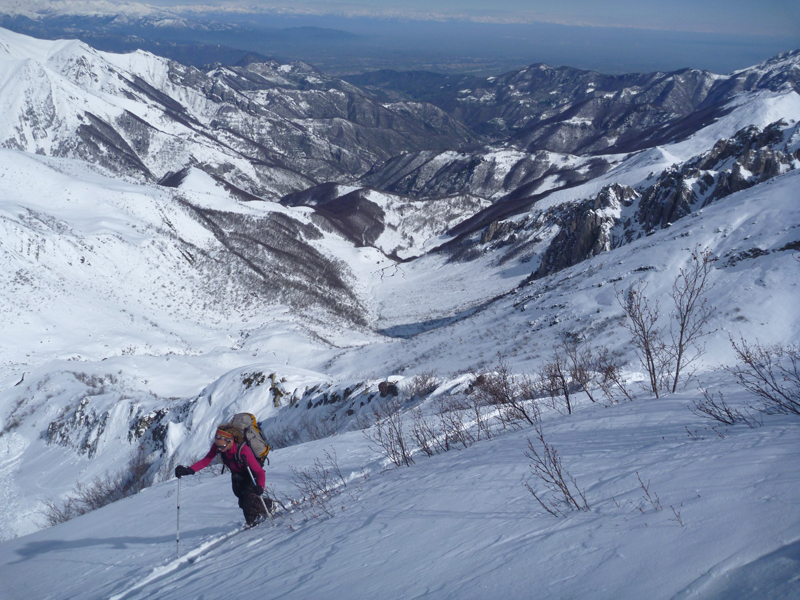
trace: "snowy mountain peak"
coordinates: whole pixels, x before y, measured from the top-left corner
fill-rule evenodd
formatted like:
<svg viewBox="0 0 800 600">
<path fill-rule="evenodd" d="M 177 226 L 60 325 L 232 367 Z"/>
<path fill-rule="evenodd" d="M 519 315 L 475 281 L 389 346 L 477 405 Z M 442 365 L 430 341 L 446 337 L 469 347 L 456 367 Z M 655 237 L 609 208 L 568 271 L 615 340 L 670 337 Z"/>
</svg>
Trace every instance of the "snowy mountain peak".
<svg viewBox="0 0 800 600">
<path fill-rule="evenodd" d="M 790 345 L 800 339 L 797 255 L 800 245 L 800 96 L 794 86 L 797 52 L 768 66 L 724 77 L 696 71 L 614 77 L 566 68 L 528 70 L 445 88 L 439 76 L 408 80 L 381 72 L 361 87 L 299 64 L 259 63 L 198 69 L 143 53 L 116 55 L 94 51 L 74 42 L 40 42 L 0 31 L 0 541 L 2 598 L 194 599 L 225 578 L 228 593 L 251 593 L 257 579 L 276 597 L 350 597 L 528 598 L 533 590 L 554 598 L 591 598 L 599 589 L 621 599 L 680 598 L 793 597 L 800 532 L 796 416 L 763 409 L 723 366 L 738 360 L 730 340 Z M 660 342 L 669 343 L 676 285 L 700 253 L 708 270 L 702 305 L 712 307 L 691 373 L 657 396 L 626 327 L 624 292 L 646 293 Z M 189 465 L 208 452 L 216 426 L 242 411 L 255 413 L 274 447 L 268 472 L 269 494 L 282 502 L 274 528 L 240 531 L 241 516 L 227 480 L 212 468 L 175 482 L 175 464 Z M 132 471 L 147 490 L 46 530 L 41 510 L 58 522 L 80 490 Z M 547 441 L 584 498 L 577 506 L 554 497 L 530 465 Z M 400 466 L 380 450 L 388 422 L 410 453 Z M 710 398 L 732 408 L 733 422 L 712 421 L 697 407 Z M 581 374 L 554 364 L 574 348 L 589 352 Z M 513 422 L 494 393 L 509 397 L 531 417 Z M 314 488 L 322 506 L 296 485 L 310 477 L 330 477 Z M 182 485 L 180 547 L 174 536 L 177 486 Z M 413 101 L 391 88 L 400 80 L 413 87 Z M 742 587 L 753 576 L 761 592 Z M 669 370 L 676 353 L 661 356 Z"/>
<path fill-rule="evenodd" d="M 122 16 L 132 18 L 159 17 L 163 18 L 171 15 L 169 11 L 146 4 L 133 2 L 110 2 L 106 0 L 59 0 L 55 2 L 48 0 L 6 0 L 0 8 L 0 13 L 23 16 L 33 19 L 51 16 L 67 15 L 90 16 Z"/>
</svg>

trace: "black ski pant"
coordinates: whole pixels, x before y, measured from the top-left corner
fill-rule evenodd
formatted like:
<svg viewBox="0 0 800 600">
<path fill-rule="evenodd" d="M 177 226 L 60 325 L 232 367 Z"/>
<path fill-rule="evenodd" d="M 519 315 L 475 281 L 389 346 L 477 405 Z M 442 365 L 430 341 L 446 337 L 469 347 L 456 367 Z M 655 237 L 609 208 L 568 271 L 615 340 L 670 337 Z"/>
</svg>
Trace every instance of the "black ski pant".
<svg viewBox="0 0 800 600">
<path fill-rule="evenodd" d="M 232 472 L 232 488 L 234 493 L 238 499 L 238 505 L 242 509 L 247 524 L 252 524 L 261 518 L 266 517 L 264 506 L 257 492 L 248 472 L 236 473 Z"/>
</svg>

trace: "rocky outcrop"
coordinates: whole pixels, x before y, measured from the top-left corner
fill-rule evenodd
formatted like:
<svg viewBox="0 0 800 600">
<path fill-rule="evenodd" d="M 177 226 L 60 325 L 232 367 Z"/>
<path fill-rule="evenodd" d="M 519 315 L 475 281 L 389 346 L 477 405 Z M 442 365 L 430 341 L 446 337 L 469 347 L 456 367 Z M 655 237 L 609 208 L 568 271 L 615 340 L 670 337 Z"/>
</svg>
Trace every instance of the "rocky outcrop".
<svg viewBox="0 0 800 600">
<path fill-rule="evenodd" d="M 740 131 L 732 138 L 718 141 L 710 151 L 686 163 L 678 165 L 664 171 L 653 186 L 643 191 L 636 219 L 646 232 L 665 227 L 695 210 L 710 203 L 763 182 L 793 168 L 794 159 L 785 142 L 799 131 L 798 126 L 788 127 L 785 122 L 780 121 L 765 128 L 748 127 Z"/>
<path fill-rule="evenodd" d="M 537 279 L 575 264 L 611 249 L 614 244 L 612 237 L 612 229 L 619 220 L 622 208 L 632 205 L 639 195 L 633 188 L 617 184 L 606 187 L 594 198 L 569 208 L 561 218 L 560 231 L 551 242 L 543 256 L 539 268 L 532 274 L 532 279 Z"/>
<path fill-rule="evenodd" d="M 692 160 L 665 170 L 652 185 L 637 190 L 617 184 L 606 187 L 594 198 L 568 206 L 556 208 L 547 215 L 547 220 L 559 230 L 542 256 L 540 265 L 529 279 L 538 279 L 659 229 L 665 228 L 696 210 L 736 192 L 749 188 L 794 168 L 794 157 L 787 142 L 800 134 L 800 126 L 789 127 L 785 122 L 777 122 L 763 129 L 748 127 L 737 133 L 733 138 L 721 140 L 708 152 Z M 483 235 L 488 242 L 494 236 L 487 228 Z"/>
</svg>

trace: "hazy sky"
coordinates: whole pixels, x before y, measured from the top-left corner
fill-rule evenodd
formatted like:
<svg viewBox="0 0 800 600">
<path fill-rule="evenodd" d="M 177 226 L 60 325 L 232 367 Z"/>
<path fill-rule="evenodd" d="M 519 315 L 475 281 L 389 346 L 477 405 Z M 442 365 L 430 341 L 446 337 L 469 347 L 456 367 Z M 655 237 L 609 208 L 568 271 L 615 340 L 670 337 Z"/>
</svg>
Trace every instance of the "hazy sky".
<svg viewBox="0 0 800 600">
<path fill-rule="evenodd" d="M 800 33 L 800 0 L 561 0 L 557 2 L 549 0 L 351 0 L 344 2 L 333 0 L 151 0 L 144 3 L 168 7 L 203 5 L 231 9 L 250 7 L 281 12 L 305 14 L 334 14 L 342 16 L 390 16 L 421 19 L 451 18 L 493 22 L 538 22 L 609 27 L 626 27 L 714 33 L 794 36 Z"/>
<path fill-rule="evenodd" d="M 227 21 L 243 26 L 238 37 L 208 37 L 183 41 L 219 44 L 289 60 L 305 60 L 326 68 L 347 72 L 377 68 L 409 68 L 475 71 L 516 68 L 538 62 L 598 70 L 609 73 L 662 71 L 690 67 L 725 73 L 752 65 L 784 51 L 800 49 L 800 0 L 207 0 L 0 0 L 0 10 L 29 14 L 57 13 L 76 14 L 106 13 L 151 14 L 153 8 L 199 20 Z M 273 33 L 307 26 L 337 30 L 353 36 L 347 39 L 297 33 L 290 41 Z M 187 30 L 200 37 L 203 30 Z"/>
</svg>

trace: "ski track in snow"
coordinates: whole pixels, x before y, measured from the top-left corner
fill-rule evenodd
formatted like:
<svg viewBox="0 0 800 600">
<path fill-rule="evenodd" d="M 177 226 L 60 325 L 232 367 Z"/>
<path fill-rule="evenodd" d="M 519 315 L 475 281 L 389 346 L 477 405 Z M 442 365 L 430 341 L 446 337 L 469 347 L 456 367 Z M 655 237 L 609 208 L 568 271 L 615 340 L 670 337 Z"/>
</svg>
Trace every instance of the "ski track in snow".
<svg viewBox="0 0 800 600">
<path fill-rule="evenodd" d="M 129 597 L 146 586 L 161 579 L 182 568 L 193 564 L 199 560 L 206 557 L 217 548 L 221 546 L 229 539 L 242 531 L 238 529 L 203 543 L 198 547 L 189 551 L 185 555 L 180 556 L 164 565 L 156 568 L 147 576 L 143 579 L 124 591 L 109 597 L 109 600 L 122 600 Z"/>
</svg>

